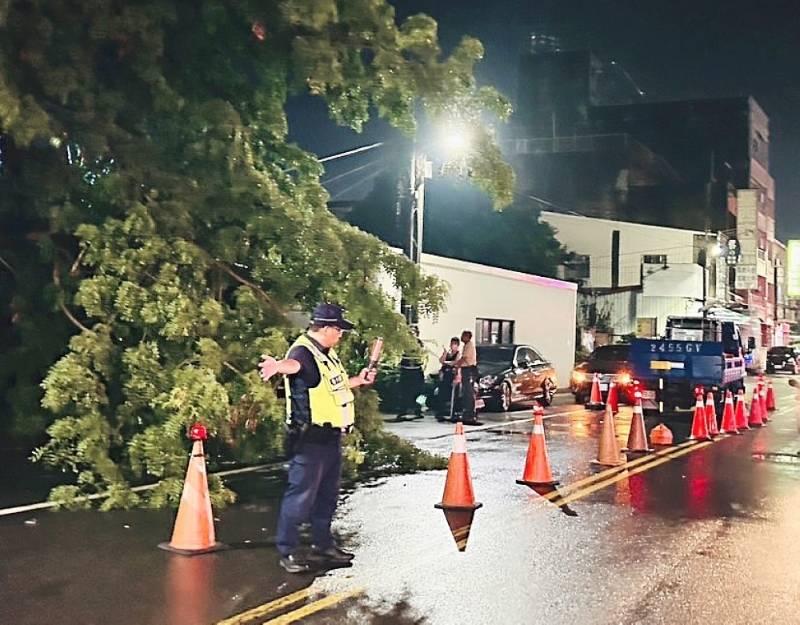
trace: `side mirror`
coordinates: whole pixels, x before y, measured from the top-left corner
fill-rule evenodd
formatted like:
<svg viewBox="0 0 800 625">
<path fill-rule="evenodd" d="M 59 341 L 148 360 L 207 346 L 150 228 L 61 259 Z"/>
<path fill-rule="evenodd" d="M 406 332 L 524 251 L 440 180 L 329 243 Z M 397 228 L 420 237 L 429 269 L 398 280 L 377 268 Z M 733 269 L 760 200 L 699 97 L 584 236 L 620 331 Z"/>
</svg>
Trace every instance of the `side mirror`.
<svg viewBox="0 0 800 625">
<path fill-rule="evenodd" d="M 536 359 L 532 364 L 532 366 L 538 366 L 546 364 L 545 361 L 544 361 L 540 359 Z"/>
</svg>

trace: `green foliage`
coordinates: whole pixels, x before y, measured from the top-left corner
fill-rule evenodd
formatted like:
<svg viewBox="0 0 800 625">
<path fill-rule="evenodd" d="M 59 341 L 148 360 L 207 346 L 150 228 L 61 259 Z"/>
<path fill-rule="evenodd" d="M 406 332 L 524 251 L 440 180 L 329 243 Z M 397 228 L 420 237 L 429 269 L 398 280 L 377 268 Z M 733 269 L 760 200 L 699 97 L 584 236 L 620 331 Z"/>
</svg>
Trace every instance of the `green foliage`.
<svg viewBox="0 0 800 625">
<path fill-rule="evenodd" d="M 357 397 L 356 430 L 347 438 L 345 450 L 345 473 L 353 477 L 357 471 L 384 472 L 398 472 L 405 473 L 417 470 L 444 469 L 447 465 L 447 458 L 430 454 L 416 447 L 407 441 L 383 429 L 382 417 L 378 412 L 378 395 L 375 391 L 369 390 L 360 392 Z"/>
<path fill-rule="evenodd" d="M 29 424 L 50 422 L 47 441 L 35 450 L 34 458 L 75 474 L 76 485 L 56 488 L 50 496 L 62 506 L 83 506 L 84 496 L 108 491 L 103 508 L 171 505 L 178 499 L 189 445 L 184 432 L 196 420 L 210 428 L 212 457 L 245 462 L 274 458 L 281 446 L 283 406 L 272 384 L 262 384 L 254 369 L 262 353 L 281 354 L 296 333 L 286 315 L 324 299 L 344 304 L 361 332 L 343 344 L 344 358 L 357 367 L 371 336 L 384 335 L 390 359 L 414 343 L 376 279 L 383 274 L 427 315 L 441 309 L 445 289 L 376 239 L 336 219 L 327 210 L 319 160 L 287 141 L 286 98 L 293 89 L 324 97 L 333 120 L 359 130 L 373 113 L 410 134 L 415 131 L 417 110 L 432 118 L 457 118 L 474 126 L 479 146 L 468 158 L 474 181 L 500 205 L 510 201 L 513 179 L 482 119 L 488 114 L 504 120 L 510 109 L 492 88 L 476 86 L 472 69 L 483 53 L 481 43 L 466 37 L 449 56 L 441 55 L 433 19 L 417 15 L 397 25 L 393 8 L 383 0 L 124 1 L 11 0 L 0 4 L 0 128 L 3 133 L 3 170 L 0 176 L 0 231 L 14 240 L 0 261 L 0 295 L 11 304 L 11 333 L 0 338 L 15 353 L 30 359 L 20 374 L 2 370 L 5 385 L 21 380 L 21 393 L 30 400 L 37 370 L 54 361 L 42 385 L 41 412 Z M 375 402 L 367 403 L 346 455 L 352 466 L 407 468 L 432 461 L 377 429 Z M 220 480 L 211 479 L 212 498 L 218 505 L 233 499 Z M 26 343 L 39 332 L 47 346 L 39 355 Z M 134 495 L 130 485 L 155 479 L 156 487 Z"/>
</svg>

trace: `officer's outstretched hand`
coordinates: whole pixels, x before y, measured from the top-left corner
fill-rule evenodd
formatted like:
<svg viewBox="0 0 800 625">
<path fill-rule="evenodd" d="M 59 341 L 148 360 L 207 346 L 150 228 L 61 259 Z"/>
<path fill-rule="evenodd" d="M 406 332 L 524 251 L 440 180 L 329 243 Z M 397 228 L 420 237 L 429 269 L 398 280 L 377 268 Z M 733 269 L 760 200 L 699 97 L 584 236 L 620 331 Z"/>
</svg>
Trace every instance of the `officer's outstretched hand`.
<svg viewBox="0 0 800 625">
<path fill-rule="evenodd" d="M 263 381 L 267 381 L 278 372 L 278 362 L 275 358 L 268 356 L 262 356 L 263 360 L 259 363 L 260 375 Z"/>
</svg>

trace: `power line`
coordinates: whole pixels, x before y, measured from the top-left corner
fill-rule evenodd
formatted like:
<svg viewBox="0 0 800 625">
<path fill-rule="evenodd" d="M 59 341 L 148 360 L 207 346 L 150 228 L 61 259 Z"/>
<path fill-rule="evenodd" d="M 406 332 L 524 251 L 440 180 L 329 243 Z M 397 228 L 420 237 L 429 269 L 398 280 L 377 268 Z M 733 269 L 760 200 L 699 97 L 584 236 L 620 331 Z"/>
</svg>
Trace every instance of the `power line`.
<svg viewBox="0 0 800 625">
<path fill-rule="evenodd" d="M 356 148 L 343 152 L 331 155 L 318 159 L 320 163 L 322 163 L 342 158 L 370 150 L 383 146 L 385 142 L 378 142 L 376 143 Z"/>
<path fill-rule="evenodd" d="M 335 199 L 371 180 L 383 172 L 384 168 L 382 167 L 376 171 L 364 177 L 360 180 L 352 184 L 338 192 L 333 195 L 331 199 Z"/>
<path fill-rule="evenodd" d="M 348 176 L 352 174 L 370 167 L 380 163 L 380 159 L 375 159 L 366 164 L 356 167 L 345 172 L 332 177 L 321 181 L 321 184 L 325 185 L 330 184 Z"/>
</svg>

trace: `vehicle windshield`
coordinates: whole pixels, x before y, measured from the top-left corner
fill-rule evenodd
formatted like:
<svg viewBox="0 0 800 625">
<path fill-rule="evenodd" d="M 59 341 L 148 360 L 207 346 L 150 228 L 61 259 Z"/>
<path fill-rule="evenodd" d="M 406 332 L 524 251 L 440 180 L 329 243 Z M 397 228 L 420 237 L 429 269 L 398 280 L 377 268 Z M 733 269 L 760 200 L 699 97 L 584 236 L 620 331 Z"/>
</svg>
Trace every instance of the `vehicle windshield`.
<svg viewBox="0 0 800 625">
<path fill-rule="evenodd" d="M 602 346 L 596 349 L 590 356 L 590 360 L 597 361 L 610 361 L 614 362 L 625 361 L 629 360 L 630 346 L 628 345 L 611 345 L 607 346 Z"/>
<path fill-rule="evenodd" d="M 478 346 L 476 349 L 478 361 L 479 364 L 502 364 L 507 365 L 512 362 L 514 353 L 514 348 L 509 346 L 505 347 L 493 346 Z"/>
</svg>

